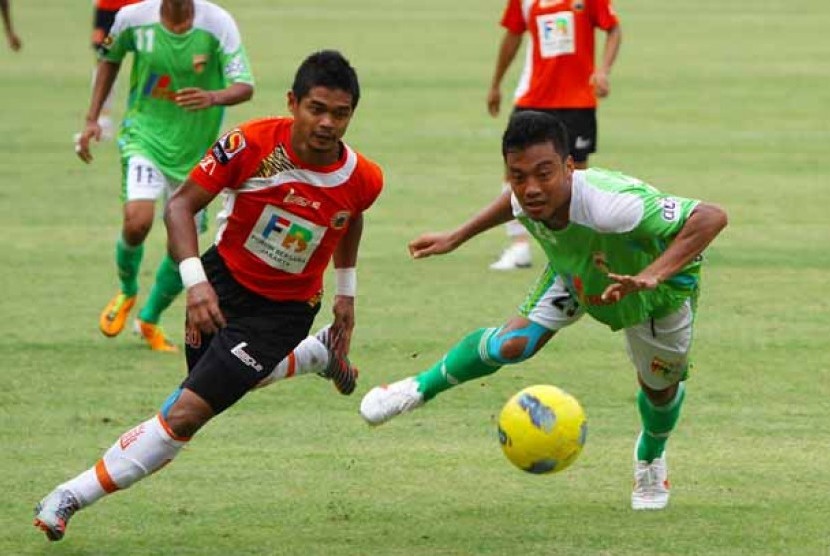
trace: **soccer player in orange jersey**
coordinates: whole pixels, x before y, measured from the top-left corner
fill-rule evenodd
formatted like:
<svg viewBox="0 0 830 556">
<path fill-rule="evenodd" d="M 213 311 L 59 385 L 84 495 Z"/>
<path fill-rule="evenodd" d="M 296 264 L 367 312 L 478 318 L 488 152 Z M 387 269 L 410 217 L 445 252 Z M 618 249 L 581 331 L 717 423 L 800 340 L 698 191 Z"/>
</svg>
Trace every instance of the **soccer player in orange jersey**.
<svg viewBox="0 0 830 556">
<path fill-rule="evenodd" d="M 22 43 L 15 31 L 12 23 L 9 2 L 8 0 L 0 0 L 0 14 L 2 17 L 4 27 L 9 47 L 14 51 L 20 50 Z"/>
<path fill-rule="evenodd" d="M 515 111 L 532 110 L 552 113 L 565 123 L 570 140 L 570 153 L 578 170 L 587 168 L 589 155 L 596 151 L 597 135 L 596 107 L 598 98 L 607 97 L 610 91 L 609 75 L 621 42 L 621 32 L 619 20 L 613 9 L 611 0 L 509 0 L 500 24 L 505 28 L 487 98 L 487 109 L 493 117 L 498 115 L 502 101 L 500 88 L 503 77 L 518 51 L 525 33 L 529 36 L 525 65 L 515 95 Z M 506 225 L 511 244 L 490 268 L 496 270 L 507 270 L 529 267 L 531 263 L 529 237 L 523 227 L 514 220 Z M 606 32 L 605 45 L 599 65 L 595 65 L 595 29 Z M 503 188 L 507 189 L 506 179 Z"/>
<path fill-rule="evenodd" d="M 350 394 L 355 388 L 356 372 L 347 359 L 354 322 L 357 255 L 363 227 L 363 212 L 373 204 L 384 186 L 381 168 L 341 141 L 361 95 L 355 70 L 339 52 L 323 51 L 309 56 L 298 69 L 287 103 L 293 118 L 266 118 L 245 123 L 219 139 L 168 202 L 165 216 L 170 253 L 179 266 L 187 292 L 187 377 L 163 404 L 159 413 L 122 435 L 93 467 L 54 489 L 37 507 L 35 523 L 52 540 L 61 539 L 71 514 L 112 492 L 126 488 L 169 463 L 200 428 L 254 388 L 284 378 L 315 371 L 332 380 L 340 393 Z M 216 243 L 200 257 L 194 216 L 223 191 L 227 193 Z M 333 258 L 336 277 L 333 324 L 312 336 L 307 335 L 320 306 L 324 271 Z"/>
</svg>

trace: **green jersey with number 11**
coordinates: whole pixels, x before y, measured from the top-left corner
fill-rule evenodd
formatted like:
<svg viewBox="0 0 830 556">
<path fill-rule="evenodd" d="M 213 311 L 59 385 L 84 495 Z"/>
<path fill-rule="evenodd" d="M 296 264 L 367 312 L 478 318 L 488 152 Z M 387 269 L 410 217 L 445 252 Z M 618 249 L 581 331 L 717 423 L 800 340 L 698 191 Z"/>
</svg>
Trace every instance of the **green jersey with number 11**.
<svg viewBox="0 0 830 556">
<path fill-rule="evenodd" d="M 551 267 L 562 278 L 568 289 L 591 316 L 615 330 L 632 326 L 653 318 L 660 318 L 678 309 L 686 300 L 697 292 L 701 261 L 699 257 L 655 289 L 629 294 L 616 303 L 602 302 L 601 295 L 613 281 L 607 277 L 608 272 L 626 275 L 636 275 L 661 255 L 680 230 L 699 201 L 666 195 L 640 180 L 615 172 L 599 169 L 573 172 L 569 223 L 563 230 L 552 230 L 540 222 L 532 220 L 523 212 L 516 198 L 511 197 L 514 214 L 538 241 L 546 253 Z"/>
<path fill-rule="evenodd" d="M 122 9 L 118 12 L 110 34 L 102 45 L 101 59 L 120 64 L 128 52 L 134 52 L 128 106 L 119 135 L 119 146 L 123 158 L 140 154 L 152 160 L 162 172 L 177 180 L 183 180 L 218 136 L 224 108 L 217 106 L 191 112 L 175 104 L 175 93 L 185 87 L 196 87 L 207 91 L 223 89 L 232 83 L 253 83 L 249 62 L 234 20 L 225 10 L 205 0 L 195 0 L 192 29 L 180 34 L 172 33 L 161 24 L 161 0 L 146 0 Z"/>
</svg>

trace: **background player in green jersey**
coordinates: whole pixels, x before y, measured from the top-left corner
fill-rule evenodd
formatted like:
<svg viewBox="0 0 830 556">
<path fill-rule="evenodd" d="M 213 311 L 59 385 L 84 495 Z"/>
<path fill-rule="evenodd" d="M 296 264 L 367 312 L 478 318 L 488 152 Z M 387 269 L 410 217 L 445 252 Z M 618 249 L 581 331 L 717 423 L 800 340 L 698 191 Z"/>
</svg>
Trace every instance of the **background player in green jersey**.
<svg viewBox="0 0 830 556">
<path fill-rule="evenodd" d="M 414 259 L 450 252 L 475 235 L 516 217 L 543 247 L 549 263 L 517 315 L 498 328 L 480 328 L 452 347 L 442 360 L 420 374 L 372 390 L 363 398 L 360 410 L 364 419 L 374 426 L 417 407 L 455 385 L 493 373 L 503 365 L 521 362 L 536 354 L 557 331 L 571 324 L 586 313 L 615 330 L 624 330 L 629 354 L 638 374 L 640 389 L 637 400 L 643 428 L 635 446 L 635 485 L 631 500 L 633 509 L 664 509 L 669 499 L 665 444 L 679 417 L 690 350 L 701 253 L 727 224 L 726 212 L 714 205 L 664 194 L 637 179 L 617 173 L 595 169 L 575 171 L 564 126 L 552 115 L 531 111 L 513 114 L 504 135 L 502 149 L 511 189 L 458 228 L 449 232 L 424 234 L 409 244 Z"/>
<path fill-rule="evenodd" d="M 147 0 L 119 10 L 109 36 L 104 41 L 85 127 L 76 145 L 76 153 L 85 162 L 91 162 L 90 141 L 102 137 L 98 120 L 102 107 L 127 53 L 133 53 L 128 106 L 118 137 L 122 169 L 123 226 L 116 245 L 116 259 L 121 289 L 107 305 L 98 320 L 102 333 L 111 337 L 120 333 L 136 300 L 139 268 L 143 254 L 143 243 L 153 224 L 155 201 L 175 190 L 217 137 L 225 107 L 251 99 L 254 88 L 249 62 L 234 19 L 222 8 L 204 0 Z M 158 325 L 161 314 L 183 289 L 178 269 L 169 256 L 165 256 L 157 270 L 155 282 L 136 322 L 136 328 L 154 351 L 177 351 Z M 230 144 L 226 152 L 234 151 Z"/>
</svg>

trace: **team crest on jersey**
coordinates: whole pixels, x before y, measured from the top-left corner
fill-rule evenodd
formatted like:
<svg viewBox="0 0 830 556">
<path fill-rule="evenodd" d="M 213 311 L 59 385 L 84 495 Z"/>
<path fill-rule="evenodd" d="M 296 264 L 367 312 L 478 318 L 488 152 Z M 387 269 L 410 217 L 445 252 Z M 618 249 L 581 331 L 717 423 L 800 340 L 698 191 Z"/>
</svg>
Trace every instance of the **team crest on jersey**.
<svg viewBox="0 0 830 556">
<path fill-rule="evenodd" d="M 215 143 L 212 149 L 212 153 L 215 158 L 220 164 L 225 165 L 234 157 L 246 147 L 246 140 L 241 130 L 235 129 L 224 135 Z"/>
<path fill-rule="evenodd" d="M 194 70 L 196 74 L 200 74 L 203 72 L 208 61 L 208 55 L 204 54 L 194 54 L 192 63 Z"/>
<path fill-rule="evenodd" d="M 573 11 L 583 11 L 585 6 L 584 4 L 584 0 L 576 0 L 572 2 L 571 7 Z"/>
<path fill-rule="evenodd" d="M 340 211 L 333 216 L 331 220 L 331 228 L 338 230 L 343 229 L 347 224 L 349 220 L 350 216 L 350 211 Z"/>
</svg>

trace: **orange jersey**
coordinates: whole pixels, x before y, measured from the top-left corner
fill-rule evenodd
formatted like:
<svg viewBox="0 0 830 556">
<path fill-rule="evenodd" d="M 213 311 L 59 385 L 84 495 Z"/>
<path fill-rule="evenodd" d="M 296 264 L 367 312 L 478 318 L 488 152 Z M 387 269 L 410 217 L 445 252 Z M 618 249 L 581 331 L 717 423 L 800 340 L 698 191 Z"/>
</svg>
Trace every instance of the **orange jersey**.
<svg viewBox="0 0 830 556">
<path fill-rule="evenodd" d="M 526 108 L 560 109 L 565 108 L 595 108 L 597 102 L 590 78 L 594 70 L 595 43 L 594 36 L 596 27 L 607 32 L 619 24 L 610 0 L 509 0 L 500 24 L 510 32 L 516 34 L 528 33 L 530 37 L 525 64 L 515 95 L 515 106 Z"/>
<path fill-rule="evenodd" d="M 96 0 L 95 4 L 96 8 L 103 10 L 112 11 L 116 11 L 128 5 L 136 3 L 142 0 Z"/>
<path fill-rule="evenodd" d="M 227 192 L 216 241 L 218 251 L 234 278 L 251 291 L 275 301 L 308 301 L 321 293 L 324 272 L 338 243 L 352 220 L 372 205 L 380 193 L 383 185 L 382 171 L 378 166 L 343 143 L 341 158 L 330 166 L 314 167 L 302 163 L 292 150 L 290 140 L 293 118 L 268 118 L 248 122 L 221 137 L 189 176 L 193 181 L 211 193 Z"/>
</svg>

